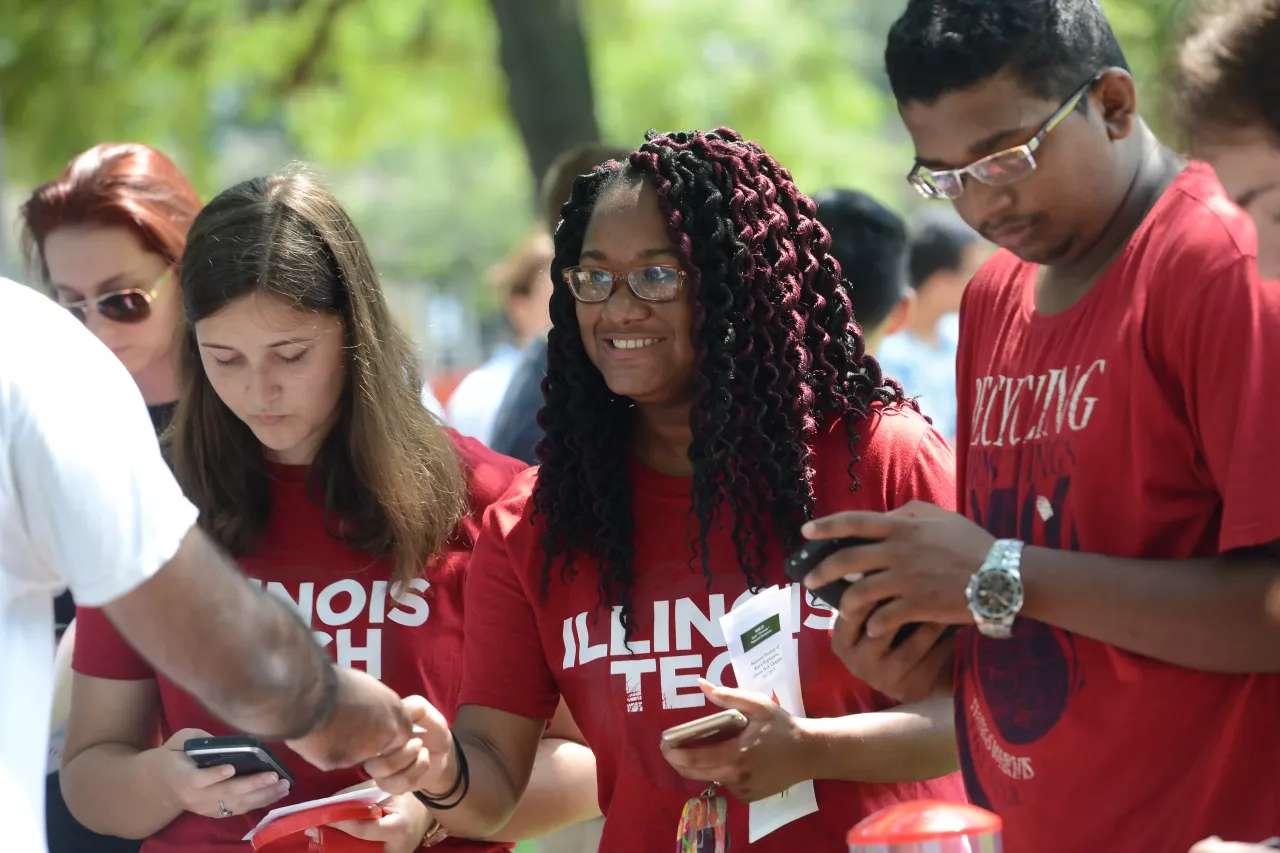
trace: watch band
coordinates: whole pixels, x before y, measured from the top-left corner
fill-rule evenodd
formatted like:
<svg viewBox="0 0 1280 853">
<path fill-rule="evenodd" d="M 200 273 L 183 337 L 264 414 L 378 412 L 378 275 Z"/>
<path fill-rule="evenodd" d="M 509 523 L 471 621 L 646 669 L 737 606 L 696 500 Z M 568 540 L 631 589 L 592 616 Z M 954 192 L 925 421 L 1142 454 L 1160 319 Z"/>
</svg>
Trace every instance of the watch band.
<svg viewBox="0 0 1280 853">
<path fill-rule="evenodd" d="M 1004 617 L 996 619 L 988 618 L 981 613 L 975 601 L 977 590 L 987 576 L 997 573 L 1009 575 L 1021 586 L 1020 566 L 1024 543 L 1015 539 L 1001 539 L 994 543 L 983 563 L 971 578 L 967 594 L 969 605 L 979 631 L 984 636 L 997 639 L 1011 638 L 1014 622 L 1022 606 L 1021 595 L 1013 611 Z"/>
</svg>

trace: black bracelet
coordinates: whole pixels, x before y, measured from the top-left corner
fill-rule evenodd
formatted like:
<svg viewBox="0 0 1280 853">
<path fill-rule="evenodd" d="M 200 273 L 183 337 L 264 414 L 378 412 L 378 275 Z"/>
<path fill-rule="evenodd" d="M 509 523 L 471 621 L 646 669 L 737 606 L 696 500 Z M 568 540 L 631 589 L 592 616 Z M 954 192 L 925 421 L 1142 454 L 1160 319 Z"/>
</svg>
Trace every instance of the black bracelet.
<svg viewBox="0 0 1280 853">
<path fill-rule="evenodd" d="M 452 809 L 458 806 L 468 794 L 470 785 L 469 768 L 465 754 L 459 742 L 455 738 L 454 748 L 458 764 L 458 775 L 452 788 L 444 794 L 438 797 L 429 796 L 418 789 L 413 792 L 416 799 L 430 810 L 439 811 Z M 447 802 L 456 795 L 456 799 L 451 803 Z"/>
</svg>

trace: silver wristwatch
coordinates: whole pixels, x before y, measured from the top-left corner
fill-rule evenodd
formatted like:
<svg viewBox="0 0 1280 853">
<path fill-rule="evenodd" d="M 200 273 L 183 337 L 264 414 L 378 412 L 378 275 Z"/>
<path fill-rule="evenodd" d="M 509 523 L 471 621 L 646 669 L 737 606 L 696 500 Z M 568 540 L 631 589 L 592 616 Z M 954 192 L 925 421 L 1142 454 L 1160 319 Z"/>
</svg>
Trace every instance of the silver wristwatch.
<svg viewBox="0 0 1280 853">
<path fill-rule="evenodd" d="M 1020 572 L 1020 564 L 1024 543 L 1018 540 L 1002 539 L 995 542 L 982 565 L 970 578 L 966 591 L 968 606 L 974 617 L 978 629 L 984 636 L 1003 639 L 1011 636 L 1014 621 L 1024 604 L 1024 590 Z"/>
</svg>

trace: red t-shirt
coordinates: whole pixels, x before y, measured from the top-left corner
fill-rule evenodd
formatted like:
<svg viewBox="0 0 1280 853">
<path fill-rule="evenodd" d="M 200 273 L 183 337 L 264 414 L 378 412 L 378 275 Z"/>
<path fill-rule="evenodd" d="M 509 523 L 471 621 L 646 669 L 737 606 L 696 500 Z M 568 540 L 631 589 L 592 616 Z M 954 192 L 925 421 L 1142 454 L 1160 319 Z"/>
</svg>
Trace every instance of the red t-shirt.
<svg viewBox="0 0 1280 853">
<path fill-rule="evenodd" d="M 1274 380 L 1280 361 L 1280 287 L 1260 283 L 1255 271 L 1253 229 L 1204 165 L 1192 164 L 1167 190 L 1111 268 L 1075 306 L 1055 315 L 1036 314 L 1033 302 L 1036 267 L 1001 251 L 980 271 L 964 295 L 958 365 L 960 495 L 967 515 L 992 533 L 1045 547 L 1136 558 L 1179 559 L 1212 555 L 1280 539 L 1280 444 L 1275 437 L 1280 411 Z M 1023 618 L 1012 640 L 985 640 L 972 627 L 960 635 L 956 700 L 958 740 L 970 799 L 1004 816 L 1006 849 L 1044 853 L 1102 850 L 1183 853 L 1206 835 L 1256 841 L 1280 829 L 1280 675 L 1223 675 L 1187 670 Z"/>
<path fill-rule="evenodd" d="M 618 620 L 597 602 L 597 573 L 586 558 L 576 560 L 577 576 L 566 585 L 555 568 L 548 597 L 541 596 L 543 524 L 531 515 L 536 469 L 520 475 L 509 493 L 487 512 L 466 588 L 469 619 L 461 703 L 488 706 L 533 719 L 550 718 L 562 696 L 597 758 L 599 801 L 606 818 L 601 851 L 647 853 L 671 848 L 684 804 L 706 787 L 680 778 L 659 753 L 660 733 L 666 728 L 715 712 L 696 686 L 699 675 L 715 683 L 735 683 L 718 617 L 750 594 L 735 558 L 729 513 L 709 537 L 713 576 L 709 592 L 699 564 L 690 569 L 691 546 L 686 536 L 691 480 L 660 475 L 633 462 L 628 472 L 633 495 L 636 580 L 634 596 L 635 630 L 628 646 Z M 884 510 L 917 498 L 953 507 L 953 453 L 944 440 L 916 413 L 897 412 L 864 421 L 857 473 L 861 489 L 850 493 L 848 437 L 842 421 L 825 429 L 813 447 L 818 509 L 823 513 L 854 509 Z M 862 817 L 892 803 L 923 797 L 963 799 L 961 780 L 955 775 L 928 783 L 880 785 L 817 781 L 818 812 L 785 826 L 750 847 L 761 853 L 843 849 L 845 833 Z M 803 701 L 810 717 L 831 717 L 889 708 L 895 703 L 852 678 L 829 647 L 833 611 L 813 604 L 792 584 L 793 624 L 797 625 Z M 730 798 L 729 821 L 732 847 L 746 846 L 748 807 Z M 788 584 L 782 570 L 784 556 L 775 540 L 768 550 L 768 583 Z"/>
<path fill-rule="evenodd" d="M 306 467 L 272 465 L 272 515 L 258 547 L 239 561 L 245 573 L 297 608 L 321 644 L 331 650 L 338 663 L 369 672 L 401 695 L 422 694 L 451 719 L 455 710 L 462 665 L 463 625 L 463 583 L 483 510 L 504 492 L 524 464 L 494 453 L 476 441 L 454 434 L 453 439 L 467 472 L 472 510 L 442 553 L 429 564 L 424 574 L 396 593 L 390 588 L 394 570 L 391 559 L 374 560 L 326 534 L 323 508 L 308 497 L 305 483 Z M 139 657 L 98 610 L 80 608 L 73 666 L 81 675 L 120 680 L 157 679 L 160 688 L 163 738 L 182 728 L 201 728 L 216 736 L 237 734 L 210 715 L 191 697 Z M 249 849 L 239 840 L 261 819 L 266 810 L 216 820 L 185 812 L 143 845 L 143 853 L 209 853 L 230 848 Z M 355 769 L 324 774 L 280 744 L 272 744 L 272 750 L 295 776 L 295 788 L 272 808 L 332 795 L 364 780 Z M 439 848 L 477 851 L 505 849 L 510 846 L 450 840 Z"/>
</svg>

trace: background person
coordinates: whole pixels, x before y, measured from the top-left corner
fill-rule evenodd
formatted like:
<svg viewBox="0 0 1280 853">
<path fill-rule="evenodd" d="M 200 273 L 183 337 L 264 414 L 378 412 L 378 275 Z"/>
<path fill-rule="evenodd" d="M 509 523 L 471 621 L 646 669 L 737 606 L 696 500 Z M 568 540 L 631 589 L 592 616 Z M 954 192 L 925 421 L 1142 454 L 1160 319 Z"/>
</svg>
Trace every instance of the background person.
<svg viewBox="0 0 1280 853">
<path fill-rule="evenodd" d="M 499 408 L 521 361 L 522 350 L 536 337 L 543 334 L 549 321 L 548 308 L 551 286 L 549 269 L 553 253 L 552 237 L 540 230 L 527 238 L 488 273 L 491 286 L 500 296 L 506 317 L 515 335 L 513 344 L 501 344 L 485 363 L 464 377 L 450 397 L 446 407 L 446 420 L 454 429 L 487 445 L 491 443 L 494 422 Z"/>
<path fill-rule="evenodd" d="M 813 196 L 820 220 L 831 236 L 830 254 L 840 263 L 855 320 L 859 325 L 868 353 L 876 357 L 885 336 L 894 334 L 907 322 L 912 310 L 912 299 L 905 282 L 906 230 L 902 218 L 865 193 L 844 189 L 828 189 Z M 903 384 L 909 396 L 915 394 L 910 386 Z"/>
<path fill-rule="evenodd" d="M 885 338 L 878 354 L 883 369 L 902 383 L 912 395 L 917 396 L 922 410 L 949 441 L 954 442 L 956 434 L 956 356 L 958 344 L 958 314 L 965 287 L 991 253 L 991 245 L 952 211 L 944 208 L 925 208 L 913 218 L 909 231 L 908 268 L 910 285 L 914 296 L 912 310 L 903 328 Z"/>
</svg>

